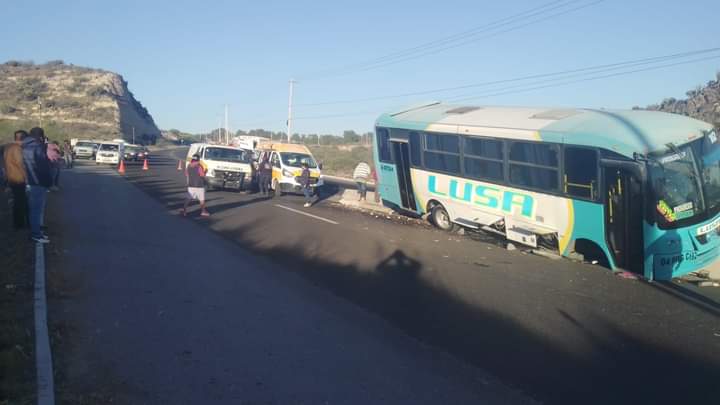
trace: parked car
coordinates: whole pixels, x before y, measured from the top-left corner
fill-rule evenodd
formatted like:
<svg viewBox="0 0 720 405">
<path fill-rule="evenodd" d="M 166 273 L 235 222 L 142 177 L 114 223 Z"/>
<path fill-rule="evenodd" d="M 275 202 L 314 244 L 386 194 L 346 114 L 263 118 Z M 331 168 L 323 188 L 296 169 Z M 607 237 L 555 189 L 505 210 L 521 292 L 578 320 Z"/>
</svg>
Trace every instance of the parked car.
<svg viewBox="0 0 720 405">
<path fill-rule="evenodd" d="M 76 159 L 95 159 L 97 148 L 97 144 L 93 142 L 89 141 L 77 141 L 73 149 L 73 154 Z"/>
<path fill-rule="evenodd" d="M 114 143 L 101 143 L 98 148 L 96 155 L 96 164 L 106 163 L 113 164 L 119 164 L 120 160 L 120 157 L 123 152 L 122 144 Z"/>
<path fill-rule="evenodd" d="M 124 152 L 124 160 L 129 161 L 140 162 L 147 158 L 148 156 L 147 150 L 143 146 L 137 145 L 125 145 Z"/>
</svg>

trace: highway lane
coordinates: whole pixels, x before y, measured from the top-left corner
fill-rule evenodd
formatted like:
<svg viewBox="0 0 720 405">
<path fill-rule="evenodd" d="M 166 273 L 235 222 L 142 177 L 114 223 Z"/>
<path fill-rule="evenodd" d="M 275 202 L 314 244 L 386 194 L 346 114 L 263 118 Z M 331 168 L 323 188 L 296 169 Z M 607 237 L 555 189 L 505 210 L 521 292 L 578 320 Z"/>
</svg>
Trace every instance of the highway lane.
<svg viewBox="0 0 720 405">
<path fill-rule="evenodd" d="M 276 263 L 247 251 L 198 223 L 168 214 L 163 206 L 118 176 L 112 168 L 81 164 L 63 174 L 62 191 L 52 194 L 47 216 L 52 244 L 48 246 L 48 267 L 50 274 L 50 323 L 53 339 L 58 392 L 61 404 L 343 404 L 532 403 L 528 398 L 508 388 L 483 370 L 466 365 L 446 353 L 418 342 L 387 322 L 315 286 L 293 273 L 283 271 Z M 278 207 L 278 213 L 296 214 Z"/>
<path fill-rule="evenodd" d="M 208 206 L 213 215 L 209 220 L 192 217 L 187 220 L 206 226 L 243 247 L 283 265 L 287 269 L 384 318 L 411 335 L 486 370 L 540 400 L 556 403 L 694 402 L 720 393 L 716 383 L 720 374 L 720 331 L 718 305 L 683 294 L 671 284 L 648 283 L 617 278 L 605 269 L 563 260 L 551 260 L 501 248 L 496 243 L 443 233 L 423 225 L 390 221 L 342 209 L 327 199 L 308 209 L 302 209 L 302 197 L 290 196 L 272 199 L 232 192 L 210 192 Z M 155 157 L 148 174 L 131 167 L 126 178 L 164 204 L 171 213 L 179 209 L 184 191 L 182 174 L 174 169 L 182 150 Z M 280 205 L 332 221 L 326 222 L 278 207 Z"/>
</svg>

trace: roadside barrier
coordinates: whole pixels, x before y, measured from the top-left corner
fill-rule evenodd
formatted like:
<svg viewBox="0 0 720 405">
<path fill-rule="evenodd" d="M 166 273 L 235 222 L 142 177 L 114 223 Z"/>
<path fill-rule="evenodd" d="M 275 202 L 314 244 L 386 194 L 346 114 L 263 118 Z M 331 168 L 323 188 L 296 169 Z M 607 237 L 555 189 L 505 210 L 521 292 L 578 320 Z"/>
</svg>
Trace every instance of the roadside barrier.
<svg viewBox="0 0 720 405">
<path fill-rule="evenodd" d="M 146 157 L 144 160 L 144 162 L 142 170 L 144 171 L 148 171 L 149 169 L 148 165 L 148 161 Z"/>
<path fill-rule="evenodd" d="M 121 158 L 119 167 L 118 171 L 119 173 L 124 175 L 125 174 L 125 170 L 124 159 Z"/>
</svg>

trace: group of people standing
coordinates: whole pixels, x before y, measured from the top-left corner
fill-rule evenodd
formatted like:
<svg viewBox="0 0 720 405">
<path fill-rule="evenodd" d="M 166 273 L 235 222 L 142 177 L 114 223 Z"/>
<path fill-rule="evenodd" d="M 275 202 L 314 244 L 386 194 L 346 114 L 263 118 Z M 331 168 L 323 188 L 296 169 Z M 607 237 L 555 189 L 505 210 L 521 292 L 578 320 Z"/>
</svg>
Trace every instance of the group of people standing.
<svg viewBox="0 0 720 405">
<path fill-rule="evenodd" d="M 44 232 L 45 227 L 44 217 L 47 195 L 50 190 L 57 190 L 62 153 L 57 143 L 49 143 L 42 128 L 36 127 L 27 132 L 21 129 L 15 132 L 13 142 L 2 146 L 2 164 L 3 180 L 11 191 L 12 199 L 13 225 L 17 231 L 30 226 L 30 239 L 39 243 L 49 243 L 49 239 Z M 70 163 L 68 167 L 72 167 L 72 154 L 70 150 Z"/>
</svg>

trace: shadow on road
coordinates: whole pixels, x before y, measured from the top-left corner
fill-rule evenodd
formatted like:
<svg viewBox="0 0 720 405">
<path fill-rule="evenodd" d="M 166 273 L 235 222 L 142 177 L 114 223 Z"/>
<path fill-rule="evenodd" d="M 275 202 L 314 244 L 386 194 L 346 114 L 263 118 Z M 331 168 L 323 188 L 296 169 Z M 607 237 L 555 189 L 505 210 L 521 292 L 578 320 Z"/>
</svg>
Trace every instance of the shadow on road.
<svg viewBox="0 0 720 405">
<path fill-rule="evenodd" d="M 449 291 L 422 279 L 423 265 L 399 249 L 380 259 L 372 272 L 352 266 L 334 263 L 304 253 L 302 248 L 264 247 L 244 235 L 261 224 L 252 223 L 242 227 L 221 232 L 224 236 L 237 242 L 254 252 L 285 264 L 286 268 L 387 319 L 411 335 L 445 350 L 488 371 L 538 399 L 552 403 L 687 403 L 702 402 L 720 394 L 716 383 L 720 377 L 720 367 L 714 360 L 687 356 L 675 347 L 661 347 L 650 342 L 642 341 L 622 330 L 622 326 L 609 323 L 601 316 L 591 317 L 591 326 L 558 309 L 567 322 L 591 343 L 586 350 L 572 350 L 548 339 L 491 309 L 468 305 Z M 506 299 L 513 300 L 511 292 Z"/>
</svg>

